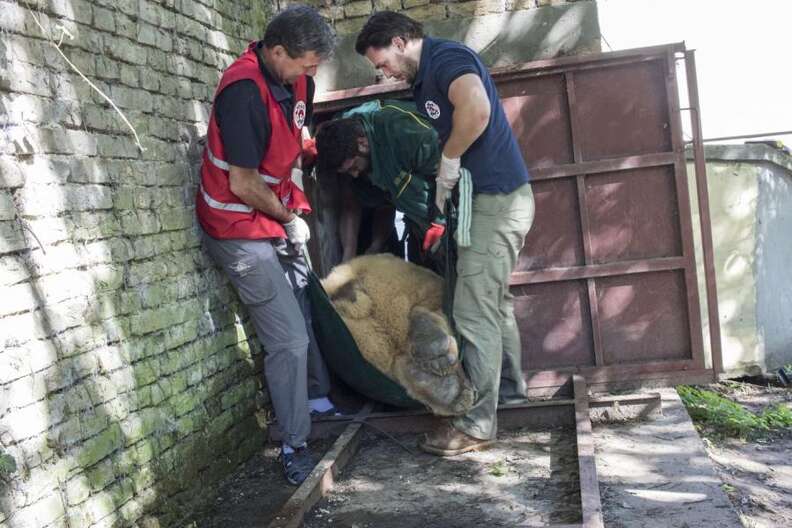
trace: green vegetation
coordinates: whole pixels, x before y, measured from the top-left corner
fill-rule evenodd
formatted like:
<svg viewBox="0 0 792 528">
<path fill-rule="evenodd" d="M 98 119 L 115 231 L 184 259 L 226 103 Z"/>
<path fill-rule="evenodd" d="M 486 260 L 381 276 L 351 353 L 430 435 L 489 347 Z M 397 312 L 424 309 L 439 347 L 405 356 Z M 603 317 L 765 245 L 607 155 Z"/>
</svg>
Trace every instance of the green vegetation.
<svg viewBox="0 0 792 528">
<path fill-rule="evenodd" d="M 776 405 L 763 410 L 759 415 L 737 403 L 715 392 L 690 386 L 678 386 L 677 390 L 691 417 L 696 423 L 716 435 L 744 438 L 756 438 L 781 429 L 792 427 L 792 410 L 784 404 Z"/>
<path fill-rule="evenodd" d="M 505 476 L 509 471 L 509 469 L 503 461 L 498 461 L 490 466 L 489 470 L 489 474 L 498 477 Z"/>
<path fill-rule="evenodd" d="M 4 453 L 0 450 L 0 477 L 1 477 L 13 474 L 17 470 L 17 466 L 15 460 L 11 455 Z"/>
</svg>

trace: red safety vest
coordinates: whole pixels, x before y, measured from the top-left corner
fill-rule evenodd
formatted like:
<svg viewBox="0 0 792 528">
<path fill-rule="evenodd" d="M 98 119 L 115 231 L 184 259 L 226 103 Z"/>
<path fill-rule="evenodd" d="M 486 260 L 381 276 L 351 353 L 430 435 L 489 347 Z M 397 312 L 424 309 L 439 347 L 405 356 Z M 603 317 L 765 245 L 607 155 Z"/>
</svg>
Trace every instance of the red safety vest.
<svg viewBox="0 0 792 528">
<path fill-rule="evenodd" d="M 297 160 L 302 153 L 302 128 L 306 117 L 307 77 L 301 76 L 293 85 L 295 103 L 292 117 L 288 123 L 278 103 L 271 94 L 267 83 L 260 70 L 255 51 L 255 43 L 251 43 L 247 50 L 225 71 L 215 93 L 214 100 L 229 84 L 244 79 L 253 80 L 257 85 L 270 116 L 271 134 L 268 147 L 258 169 L 260 176 L 288 209 L 310 212 L 311 208 L 303 190 L 301 179 L 294 181 L 291 176 Z M 201 180 L 196 199 L 196 212 L 201 226 L 212 237 L 222 239 L 242 239 L 285 238 L 285 232 L 281 223 L 243 202 L 230 190 L 229 177 L 229 165 L 226 159 L 220 131 L 216 121 L 213 104 L 201 168 Z"/>
</svg>

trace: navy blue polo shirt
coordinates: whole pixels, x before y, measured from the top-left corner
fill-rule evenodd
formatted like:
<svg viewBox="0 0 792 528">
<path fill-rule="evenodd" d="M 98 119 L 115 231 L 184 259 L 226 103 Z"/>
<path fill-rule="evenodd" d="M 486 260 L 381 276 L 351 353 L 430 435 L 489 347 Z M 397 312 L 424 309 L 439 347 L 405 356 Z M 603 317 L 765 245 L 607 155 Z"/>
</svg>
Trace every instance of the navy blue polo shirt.
<svg viewBox="0 0 792 528">
<path fill-rule="evenodd" d="M 457 42 L 424 37 L 418 73 L 413 86 L 414 98 L 419 111 L 427 116 L 440 137 L 441 143 L 445 144 L 451 132 L 453 107 L 448 98 L 449 87 L 454 80 L 464 74 L 473 73 L 480 77 L 490 100 L 491 114 L 487 128 L 462 156 L 461 164 L 471 172 L 475 193 L 509 193 L 529 181 L 529 174 L 518 145 L 505 114 L 494 83 L 487 69 L 473 50 Z"/>
</svg>

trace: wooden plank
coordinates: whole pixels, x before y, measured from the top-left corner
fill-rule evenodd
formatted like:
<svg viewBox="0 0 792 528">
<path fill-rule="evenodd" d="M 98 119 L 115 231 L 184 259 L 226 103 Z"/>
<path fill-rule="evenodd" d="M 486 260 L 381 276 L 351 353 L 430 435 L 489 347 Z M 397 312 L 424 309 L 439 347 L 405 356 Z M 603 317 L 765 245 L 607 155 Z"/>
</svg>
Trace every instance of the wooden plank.
<svg viewBox="0 0 792 528">
<path fill-rule="evenodd" d="M 358 448 L 362 435 L 363 424 L 358 422 L 349 424 L 327 453 L 321 459 L 308 477 L 291 496 L 268 526 L 272 528 L 299 528 L 302 524 L 304 516 L 318 501 L 332 489 L 337 475 L 347 464 Z M 354 417 L 359 420 L 364 419 L 370 412 L 372 404 L 367 404 L 362 411 Z"/>
<path fill-rule="evenodd" d="M 585 379 L 579 375 L 573 375 L 573 386 L 575 401 L 576 432 L 582 514 L 583 519 L 582 526 L 586 528 L 603 528 L 602 508 L 599 490 L 599 484 L 596 469 L 594 444 L 589 413 L 589 401 Z"/>
</svg>

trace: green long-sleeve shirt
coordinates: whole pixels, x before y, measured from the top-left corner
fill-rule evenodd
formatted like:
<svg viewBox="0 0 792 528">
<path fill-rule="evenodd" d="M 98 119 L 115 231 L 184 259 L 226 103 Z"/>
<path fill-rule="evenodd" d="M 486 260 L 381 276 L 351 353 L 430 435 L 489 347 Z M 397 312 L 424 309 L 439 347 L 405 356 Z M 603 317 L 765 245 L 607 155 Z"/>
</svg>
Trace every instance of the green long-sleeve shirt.
<svg viewBox="0 0 792 528">
<path fill-rule="evenodd" d="M 383 198 L 371 189 L 372 185 L 385 193 L 388 200 L 409 219 L 425 231 L 432 222 L 445 224 L 444 219 L 433 206 L 435 190 L 435 178 L 441 155 L 439 140 L 436 132 L 426 120 L 417 112 L 414 103 L 403 101 L 373 101 L 345 112 L 343 117 L 356 116 L 362 121 L 369 143 L 371 160 L 368 176 L 370 186 L 360 178 L 355 179 L 353 187 L 365 205 L 375 205 Z"/>
</svg>

